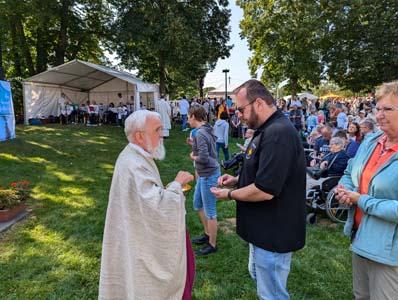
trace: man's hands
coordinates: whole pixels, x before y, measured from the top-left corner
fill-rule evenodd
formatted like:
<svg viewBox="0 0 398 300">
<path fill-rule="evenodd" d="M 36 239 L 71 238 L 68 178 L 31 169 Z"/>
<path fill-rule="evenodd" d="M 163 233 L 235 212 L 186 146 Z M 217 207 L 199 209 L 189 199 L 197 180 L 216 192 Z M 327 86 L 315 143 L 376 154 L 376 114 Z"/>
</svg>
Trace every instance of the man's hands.
<svg viewBox="0 0 398 300">
<path fill-rule="evenodd" d="M 192 153 L 194 152 L 191 152 L 190 155 L 191 160 L 195 161 L 196 160 L 198 156 L 196 156 Z"/>
<path fill-rule="evenodd" d="M 349 206 L 356 205 L 359 199 L 360 195 L 359 193 L 347 190 L 343 185 L 338 185 L 335 189 L 336 195 L 336 199 L 342 204 L 348 205 Z"/>
<path fill-rule="evenodd" d="M 238 178 L 228 174 L 224 174 L 218 178 L 217 184 L 220 186 L 224 186 L 231 187 L 237 184 L 238 180 Z"/>
<path fill-rule="evenodd" d="M 179 171 L 175 179 L 175 181 L 181 184 L 182 186 L 194 180 L 194 176 L 190 173 L 185 171 Z"/>
<path fill-rule="evenodd" d="M 228 197 L 228 193 L 230 190 L 231 189 L 223 188 L 211 187 L 210 190 L 214 195 L 217 199 L 227 199 Z"/>
</svg>

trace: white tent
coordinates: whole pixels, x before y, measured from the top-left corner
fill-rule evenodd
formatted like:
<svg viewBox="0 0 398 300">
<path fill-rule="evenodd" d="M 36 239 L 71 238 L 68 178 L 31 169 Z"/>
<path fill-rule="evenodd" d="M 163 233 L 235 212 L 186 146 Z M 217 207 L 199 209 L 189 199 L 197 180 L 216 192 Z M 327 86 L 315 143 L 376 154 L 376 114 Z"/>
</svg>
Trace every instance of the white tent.
<svg viewBox="0 0 398 300">
<path fill-rule="evenodd" d="M 23 82 L 23 86 L 25 117 L 25 124 L 28 124 L 28 120 L 32 118 L 45 118 L 51 115 L 57 116 L 58 110 L 58 100 L 63 92 L 73 103 L 80 104 L 88 100 L 107 105 L 112 102 L 117 105 L 120 100 L 117 93 L 122 93 L 122 102 L 134 102 L 135 109 L 139 109 L 141 102 L 149 108 L 153 106 L 153 101 L 159 97 L 159 86 L 156 84 L 148 83 L 141 80 L 129 73 L 115 70 L 104 66 L 78 60 L 72 61 L 53 68 L 29 78 Z"/>
<path fill-rule="evenodd" d="M 215 89 L 208 91 L 207 96 L 211 98 L 225 98 L 225 81 L 224 83 L 220 83 Z M 235 80 L 231 82 L 228 82 L 227 87 L 227 93 L 233 100 L 234 98 L 234 96 L 232 94 L 234 90 L 242 84 L 245 82 L 243 81 L 235 81 Z"/>
<path fill-rule="evenodd" d="M 304 92 L 302 93 L 298 93 L 297 95 L 297 99 L 298 97 L 301 101 L 303 98 L 307 98 L 307 100 L 314 100 L 318 99 L 318 97 L 308 92 Z M 291 99 L 291 95 L 283 97 L 285 100 L 289 100 Z"/>
</svg>

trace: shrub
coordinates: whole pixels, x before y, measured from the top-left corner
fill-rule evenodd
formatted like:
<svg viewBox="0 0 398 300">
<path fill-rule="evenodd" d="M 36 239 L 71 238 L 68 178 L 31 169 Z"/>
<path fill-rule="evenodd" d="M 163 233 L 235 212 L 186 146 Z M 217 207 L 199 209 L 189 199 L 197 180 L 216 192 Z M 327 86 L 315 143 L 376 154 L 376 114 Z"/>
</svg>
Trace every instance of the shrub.
<svg viewBox="0 0 398 300">
<path fill-rule="evenodd" d="M 9 209 L 14 207 L 17 206 L 23 202 L 18 192 L 19 191 L 17 191 L 13 189 L 5 189 L 1 190 L 0 188 L 0 210 L 5 209 Z"/>
</svg>

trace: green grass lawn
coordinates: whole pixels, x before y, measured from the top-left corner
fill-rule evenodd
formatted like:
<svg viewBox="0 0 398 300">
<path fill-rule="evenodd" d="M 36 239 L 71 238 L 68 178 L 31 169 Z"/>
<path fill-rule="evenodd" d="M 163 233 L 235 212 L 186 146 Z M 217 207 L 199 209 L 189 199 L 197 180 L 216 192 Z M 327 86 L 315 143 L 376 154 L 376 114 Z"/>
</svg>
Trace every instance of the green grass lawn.
<svg viewBox="0 0 398 300">
<path fill-rule="evenodd" d="M 44 127 L 17 127 L 17 139 L 0 144 L 0 186 L 7 186 L 11 181 L 27 179 L 32 183 L 33 198 L 30 202 L 31 211 L 28 218 L 0 236 L 0 299 L 97 299 L 102 237 L 110 184 L 115 160 L 126 143 L 122 129 L 114 127 L 90 127 L 53 125 Z M 342 227 L 326 225 L 310 226 L 307 231 L 307 243 L 304 249 L 294 254 L 288 285 L 292 299 L 351 299 L 351 270 L 349 242 L 342 234 Z M 197 274 L 194 291 L 194 299 L 256 299 L 255 286 L 247 271 L 248 246 L 234 232 L 235 202 L 219 202 L 218 209 L 220 228 L 218 243 L 219 251 L 212 256 L 197 259 Z M 188 157 L 190 150 L 185 143 L 186 133 L 172 131 L 170 139 L 166 139 L 167 159 L 158 164 L 164 184 L 173 180 L 177 171 L 181 169 L 193 171 L 192 164 Z M 187 222 L 191 235 L 201 234 L 202 230 L 196 214 L 192 209 L 192 191 L 187 197 Z"/>
</svg>

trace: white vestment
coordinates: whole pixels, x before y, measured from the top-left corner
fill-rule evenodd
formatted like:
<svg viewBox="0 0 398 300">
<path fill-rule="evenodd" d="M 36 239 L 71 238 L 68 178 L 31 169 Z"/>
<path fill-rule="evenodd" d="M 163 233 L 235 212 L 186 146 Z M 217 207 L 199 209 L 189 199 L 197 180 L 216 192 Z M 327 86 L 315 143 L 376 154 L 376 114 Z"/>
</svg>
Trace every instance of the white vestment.
<svg viewBox="0 0 398 300">
<path fill-rule="evenodd" d="M 186 252 L 185 200 L 180 183 L 172 182 L 164 189 L 155 161 L 145 151 L 135 145 L 129 144 L 120 154 L 116 163 L 110 193 L 105 225 L 102 253 L 99 292 L 99 299 L 148 300 L 181 300 L 186 282 L 187 261 Z"/>
<path fill-rule="evenodd" d="M 169 135 L 169 131 L 171 128 L 170 115 L 171 117 L 171 108 L 169 104 L 170 103 L 167 103 L 165 99 L 161 98 L 155 102 L 155 110 L 160 114 L 162 122 L 163 130 L 163 136 L 168 137 Z"/>
</svg>

